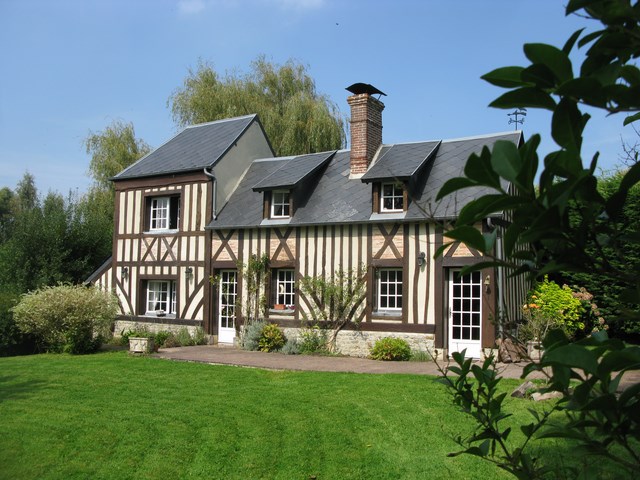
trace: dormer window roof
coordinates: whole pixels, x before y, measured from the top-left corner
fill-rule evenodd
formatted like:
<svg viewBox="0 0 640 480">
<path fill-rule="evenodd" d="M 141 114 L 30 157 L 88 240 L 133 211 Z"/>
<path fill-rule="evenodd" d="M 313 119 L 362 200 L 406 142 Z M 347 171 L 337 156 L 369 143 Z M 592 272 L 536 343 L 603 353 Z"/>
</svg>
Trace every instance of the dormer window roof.
<svg viewBox="0 0 640 480">
<path fill-rule="evenodd" d="M 253 186 L 253 190 L 257 192 L 280 189 L 286 189 L 290 190 L 294 188 L 325 165 L 334 155 L 336 151 L 332 151 L 285 158 L 281 167 Z"/>
<path fill-rule="evenodd" d="M 361 182 L 368 183 L 386 181 L 407 181 L 420 172 L 426 165 L 430 159 L 434 158 L 441 141 L 432 141 L 428 142 L 424 142 L 393 145 L 389 147 L 383 147 L 378 158 L 361 178 Z"/>
</svg>

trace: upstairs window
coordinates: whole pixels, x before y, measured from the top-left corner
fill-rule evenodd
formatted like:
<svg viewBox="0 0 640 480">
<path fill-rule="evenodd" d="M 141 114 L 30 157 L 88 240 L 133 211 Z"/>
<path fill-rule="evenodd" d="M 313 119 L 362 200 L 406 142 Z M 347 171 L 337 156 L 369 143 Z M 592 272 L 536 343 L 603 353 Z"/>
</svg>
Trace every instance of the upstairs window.
<svg viewBox="0 0 640 480">
<path fill-rule="evenodd" d="M 169 280 L 149 280 L 146 284 L 146 314 L 163 315 L 167 314 L 172 315 L 176 315 L 176 282 Z"/>
<path fill-rule="evenodd" d="M 382 183 L 380 191 L 380 212 L 402 212 L 404 209 L 404 192 L 401 184 L 393 183 Z"/>
<path fill-rule="evenodd" d="M 149 197 L 147 200 L 147 217 L 148 221 L 146 226 L 148 231 L 157 231 L 178 230 L 179 226 L 180 208 L 180 196 L 166 196 L 164 197 Z"/>
<path fill-rule="evenodd" d="M 291 205 L 290 200 L 290 194 L 289 190 L 274 190 L 271 195 L 271 212 L 270 214 L 271 218 L 289 218 L 290 216 Z"/>
</svg>

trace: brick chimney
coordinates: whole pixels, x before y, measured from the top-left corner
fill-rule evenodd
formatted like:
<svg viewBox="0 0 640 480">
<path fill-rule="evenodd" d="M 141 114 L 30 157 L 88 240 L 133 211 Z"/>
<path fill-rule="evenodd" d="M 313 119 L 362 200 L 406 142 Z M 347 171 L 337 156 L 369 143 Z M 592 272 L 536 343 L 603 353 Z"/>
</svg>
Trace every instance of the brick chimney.
<svg viewBox="0 0 640 480">
<path fill-rule="evenodd" d="M 381 101 L 373 97 L 370 92 L 361 92 L 368 89 L 353 89 L 350 86 L 348 90 L 355 94 L 348 97 L 347 101 L 351 108 L 351 144 L 350 163 L 351 175 L 360 175 L 366 172 L 375 154 L 382 143 L 382 112 L 385 106 Z M 376 88 L 367 85 L 378 92 Z"/>
</svg>

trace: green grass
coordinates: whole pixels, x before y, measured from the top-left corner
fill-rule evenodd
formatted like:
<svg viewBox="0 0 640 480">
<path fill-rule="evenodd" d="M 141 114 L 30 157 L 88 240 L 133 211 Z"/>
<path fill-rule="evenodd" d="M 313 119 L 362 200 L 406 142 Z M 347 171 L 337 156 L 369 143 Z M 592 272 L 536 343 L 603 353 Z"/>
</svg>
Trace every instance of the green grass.
<svg viewBox="0 0 640 480">
<path fill-rule="evenodd" d="M 0 359 L 0 479 L 136 478 L 141 479 L 194 478 L 219 479 L 338 479 L 511 478 L 496 467 L 471 456 L 448 458 L 447 453 L 458 450 L 452 437 L 470 432 L 473 423 L 453 407 L 444 387 L 425 376 L 269 371 L 245 368 L 174 362 L 150 358 L 129 357 L 124 351 L 85 356 L 43 355 Z M 509 400 L 517 421 L 527 421 L 530 402 Z M 505 381 L 506 388 L 515 388 L 517 381 Z"/>
</svg>

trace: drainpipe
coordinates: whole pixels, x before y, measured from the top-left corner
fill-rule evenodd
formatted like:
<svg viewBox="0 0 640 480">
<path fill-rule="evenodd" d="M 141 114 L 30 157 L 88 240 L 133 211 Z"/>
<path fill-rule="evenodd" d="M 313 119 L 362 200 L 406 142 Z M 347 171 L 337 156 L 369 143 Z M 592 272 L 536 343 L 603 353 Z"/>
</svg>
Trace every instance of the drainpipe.
<svg viewBox="0 0 640 480">
<path fill-rule="evenodd" d="M 217 220 L 217 204 L 216 200 L 217 196 L 217 180 L 215 176 L 207 170 L 206 166 L 204 169 L 204 174 L 208 177 L 212 179 L 212 220 Z"/>
<path fill-rule="evenodd" d="M 499 312 L 503 309 L 504 305 L 504 267 L 497 267 L 498 299 L 498 306 Z M 498 230 L 497 240 L 496 245 L 496 258 L 500 263 L 503 259 L 503 242 L 502 235 L 500 230 Z M 503 333 L 503 322 L 499 320 L 498 324 L 498 328 L 499 336 L 502 337 Z M 497 226 L 493 226 L 490 217 L 488 220 L 488 224 L 494 228 L 498 228 Z"/>
</svg>

